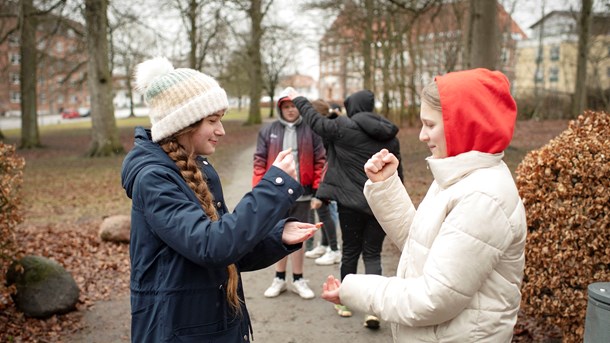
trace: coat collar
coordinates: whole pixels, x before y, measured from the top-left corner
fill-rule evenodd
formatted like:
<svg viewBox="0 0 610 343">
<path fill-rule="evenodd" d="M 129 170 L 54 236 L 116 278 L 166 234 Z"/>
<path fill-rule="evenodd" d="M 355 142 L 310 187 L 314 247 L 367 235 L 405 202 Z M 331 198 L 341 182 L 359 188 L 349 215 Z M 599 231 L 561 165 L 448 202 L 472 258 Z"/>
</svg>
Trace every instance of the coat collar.
<svg viewBox="0 0 610 343">
<path fill-rule="evenodd" d="M 426 160 L 436 182 L 442 188 L 446 188 L 460 180 L 472 172 L 478 169 L 493 167 L 501 163 L 504 155 L 503 152 L 495 154 L 484 153 L 476 151 L 471 151 L 456 156 L 439 159 L 428 157 Z"/>
</svg>

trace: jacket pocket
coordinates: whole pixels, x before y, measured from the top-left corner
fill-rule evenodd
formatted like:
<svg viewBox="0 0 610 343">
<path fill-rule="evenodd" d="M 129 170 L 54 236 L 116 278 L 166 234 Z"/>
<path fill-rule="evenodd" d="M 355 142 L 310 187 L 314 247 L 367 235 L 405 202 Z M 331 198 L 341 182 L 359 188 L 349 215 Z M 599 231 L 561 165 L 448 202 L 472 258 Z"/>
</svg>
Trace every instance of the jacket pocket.
<svg viewBox="0 0 610 343">
<path fill-rule="evenodd" d="M 240 325 L 234 325 L 224 330 L 212 332 L 210 325 L 204 325 L 200 326 L 177 329 L 170 340 L 170 342 L 193 343 L 201 343 L 224 342 L 230 343 L 237 342 L 249 342 L 247 335 L 243 336 L 240 329 Z M 218 323 L 219 327 L 222 323 Z"/>
</svg>

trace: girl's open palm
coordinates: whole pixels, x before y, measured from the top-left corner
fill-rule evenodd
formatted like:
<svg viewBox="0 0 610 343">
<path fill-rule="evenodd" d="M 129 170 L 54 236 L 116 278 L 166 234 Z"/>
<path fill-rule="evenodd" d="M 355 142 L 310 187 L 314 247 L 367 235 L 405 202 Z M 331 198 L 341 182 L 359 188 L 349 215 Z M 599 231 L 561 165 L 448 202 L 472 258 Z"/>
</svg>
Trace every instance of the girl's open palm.
<svg viewBox="0 0 610 343">
<path fill-rule="evenodd" d="M 282 243 L 290 245 L 295 244 L 303 242 L 312 237 L 318 228 L 314 224 L 298 222 L 291 221 L 293 222 L 285 222 L 284 229 L 282 235 Z"/>
</svg>

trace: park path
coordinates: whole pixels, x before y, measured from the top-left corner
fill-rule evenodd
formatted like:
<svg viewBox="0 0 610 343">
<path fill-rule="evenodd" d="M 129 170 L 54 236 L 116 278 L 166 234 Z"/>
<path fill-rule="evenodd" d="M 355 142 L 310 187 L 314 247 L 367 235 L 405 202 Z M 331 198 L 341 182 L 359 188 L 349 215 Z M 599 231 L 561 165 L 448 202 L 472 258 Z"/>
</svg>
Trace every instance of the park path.
<svg viewBox="0 0 610 343">
<path fill-rule="evenodd" d="M 316 266 L 312 259 L 306 259 L 304 277 L 309 280 L 309 284 L 316 294 L 316 299 L 305 300 L 289 290 L 276 298 L 268 299 L 263 296 L 263 292 L 270 284 L 274 275 L 273 266 L 254 272 L 242 273 L 246 299 L 254 330 L 254 342 L 267 343 L 302 343 L 319 342 L 382 343 L 391 342 L 391 331 L 388 324 L 382 322 L 381 329 L 374 331 L 363 328 L 364 313 L 356 313 L 350 318 L 340 318 L 330 304 L 319 297 L 323 283 L 329 273 L 339 277 L 339 265 L 329 266 Z M 83 315 L 84 329 L 66 338 L 65 342 L 109 343 L 114 342 L 130 342 L 130 312 L 129 295 L 121 295 L 109 301 L 98 302 Z M 229 180 L 223 180 L 223 189 L 227 206 L 232 210 L 245 193 L 251 189 L 252 158 L 254 150 L 253 146 L 236 155 L 235 169 Z M 395 275 L 399 253 L 386 239 L 382 259 L 384 275 Z M 292 272 L 289 263 L 288 276 Z"/>
</svg>

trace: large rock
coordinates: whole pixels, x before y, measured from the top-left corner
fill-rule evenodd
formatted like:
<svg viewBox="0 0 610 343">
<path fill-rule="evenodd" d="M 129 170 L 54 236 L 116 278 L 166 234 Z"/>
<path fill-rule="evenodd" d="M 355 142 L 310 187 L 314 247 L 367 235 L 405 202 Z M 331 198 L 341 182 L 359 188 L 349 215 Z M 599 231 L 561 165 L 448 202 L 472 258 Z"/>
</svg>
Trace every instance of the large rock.
<svg viewBox="0 0 610 343">
<path fill-rule="evenodd" d="M 105 218 L 100 227 L 99 234 L 100 238 L 104 241 L 109 241 L 123 243 L 129 243 L 130 239 L 130 233 L 131 221 L 130 216 L 124 215 L 116 215 Z"/>
<path fill-rule="evenodd" d="M 39 256 L 26 256 L 20 260 L 12 263 L 7 272 L 7 285 L 16 284 L 17 293 L 13 295 L 13 299 L 18 309 L 23 312 L 26 316 L 40 318 L 46 318 L 56 314 L 62 314 L 74 310 L 79 297 L 79 289 L 71 274 L 55 261 Z"/>
</svg>

